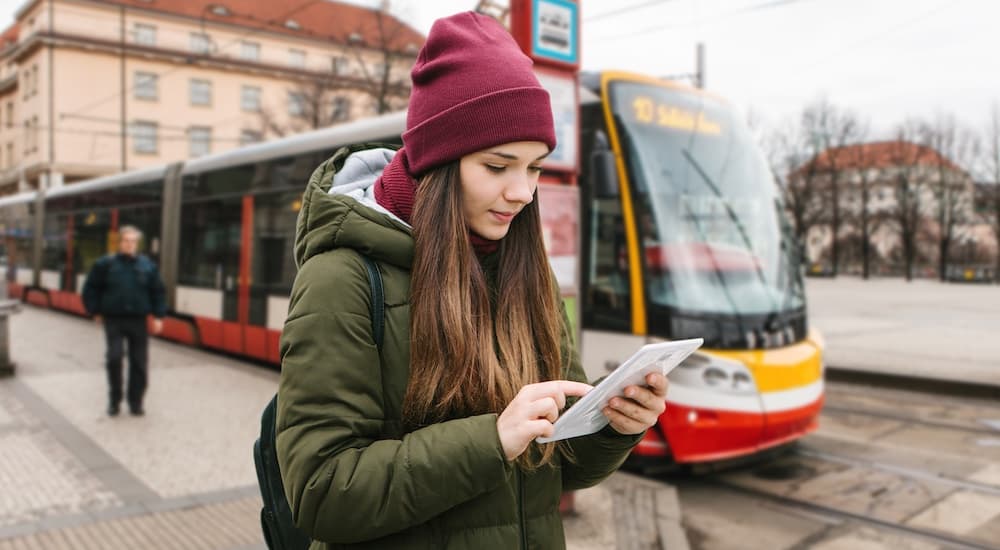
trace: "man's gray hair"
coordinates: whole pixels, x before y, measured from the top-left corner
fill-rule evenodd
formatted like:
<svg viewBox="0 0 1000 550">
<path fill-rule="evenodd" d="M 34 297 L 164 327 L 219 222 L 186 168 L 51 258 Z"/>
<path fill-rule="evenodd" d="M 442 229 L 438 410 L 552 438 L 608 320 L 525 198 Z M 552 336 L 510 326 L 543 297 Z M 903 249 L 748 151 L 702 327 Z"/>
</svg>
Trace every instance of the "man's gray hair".
<svg viewBox="0 0 1000 550">
<path fill-rule="evenodd" d="M 119 228 L 119 237 L 127 233 L 132 233 L 136 235 L 140 240 L 143 236 L 143 232 L 137 227 L 133 225 L 124 225 Z"/>
</svg>

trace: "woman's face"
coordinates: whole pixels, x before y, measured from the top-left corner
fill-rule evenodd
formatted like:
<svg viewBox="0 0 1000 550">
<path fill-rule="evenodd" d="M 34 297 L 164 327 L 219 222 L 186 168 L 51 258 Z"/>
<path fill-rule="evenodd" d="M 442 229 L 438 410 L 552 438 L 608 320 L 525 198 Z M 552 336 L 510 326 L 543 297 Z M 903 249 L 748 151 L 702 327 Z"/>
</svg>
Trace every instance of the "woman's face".
<svg viewBox="0 0 1000 550">
<path fill-rule="evenodd" d="M 460 161 L 460 172 L 463 211 L 469 227 L 477 235 L 490 240 L 499 240 L 506 235 L 515 216 L 532 201 L 541 169 L 541 161 L 548 153 L 548 146 L 541 142 L 525 141 L 499 145 L 462 157 Z"/>
</svg>

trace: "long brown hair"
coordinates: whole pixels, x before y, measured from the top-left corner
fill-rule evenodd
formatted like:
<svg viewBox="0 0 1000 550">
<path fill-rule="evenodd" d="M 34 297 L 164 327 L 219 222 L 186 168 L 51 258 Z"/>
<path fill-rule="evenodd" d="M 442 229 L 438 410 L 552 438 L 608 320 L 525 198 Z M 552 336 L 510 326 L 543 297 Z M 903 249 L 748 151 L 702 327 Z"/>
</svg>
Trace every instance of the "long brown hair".
<svg viewBox="0 0 1000 550">
<path fill-rule="evenodd" d="M 403 422 L 408 430 L 453 418 L 503 411 L 523 385 L 561 378 L 560 319 L 551 276 L 541 236 L 541 226 L 537 201 L 530 202 L 513 220 L 508 233 L 501 242 L 497 278 L 492 297 L 485 274 L 474 252 L 463 212 L 459 165 L 458 160 L 432 171 L 421 180 L 416 193 L 412 219 L 415 250 L 411 277 L 410 374 L 403 405 Z M 552 462 L 554 445 L 539 445 L 539 449 L 522 454 L 517 462 L 528 469 Z"/>
</svg>

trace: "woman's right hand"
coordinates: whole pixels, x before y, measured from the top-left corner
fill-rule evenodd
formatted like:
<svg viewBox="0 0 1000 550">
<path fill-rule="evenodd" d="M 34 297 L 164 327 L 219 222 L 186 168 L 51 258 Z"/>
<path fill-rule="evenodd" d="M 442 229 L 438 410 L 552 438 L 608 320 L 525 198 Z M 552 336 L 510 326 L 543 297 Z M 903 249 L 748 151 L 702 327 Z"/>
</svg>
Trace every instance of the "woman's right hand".
<svg viewBox="0 0 1000 550">
<path fill-rule="evenodd" d="M 582 396 L 591 390 L 592 386 L 583 383 L 563 380 L 555 380 L 524 386 L 499 416 L 497 422 L 497 430 L 507 460 L 514 460 L 524 452 L 530 443 L 537 437 L 550 436 L 554 431 L 553 425 L 566 403 L 566 396 Z"/>
</svg>

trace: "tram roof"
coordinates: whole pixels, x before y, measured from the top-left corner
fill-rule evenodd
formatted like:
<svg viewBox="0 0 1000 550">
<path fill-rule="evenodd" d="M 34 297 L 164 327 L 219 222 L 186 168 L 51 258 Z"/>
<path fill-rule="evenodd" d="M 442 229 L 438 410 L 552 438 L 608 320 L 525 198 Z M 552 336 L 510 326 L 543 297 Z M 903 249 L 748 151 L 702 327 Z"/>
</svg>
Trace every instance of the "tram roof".
<svg viewBox="0 0 1000 550">
<path fill-rule="evenodd" d="M 37 196 L 37 191 L 27 191 L 18 194 L 2 197 L 0 197 L 0 208 L 16 204 L 26 203 L 34 201 Z"/>
<path fill-rule="evenodd" d="M 164 178 L 168 165 L 160 165 L 97 178 L 67 185 L 46 191 L 46 199 L 55 198 L 63 196 L 100 191 L 104 189 L 160 180 Z"/>
<path fill-rule="evenodd" d="M 393 113 L 317 130 L 214 154 L 199 157 L 186 162 L 182 171 L 183 175 L 200 173 L 232 166 L 263 161 L 325 149 L 389 138 L 397 138 L 405 128 L 405 111 Z"/>
</svg>

